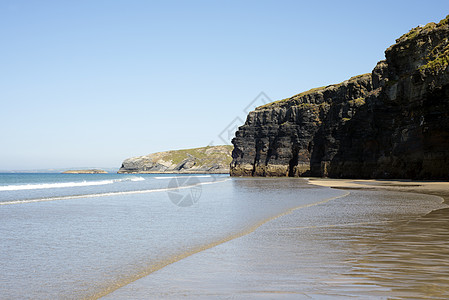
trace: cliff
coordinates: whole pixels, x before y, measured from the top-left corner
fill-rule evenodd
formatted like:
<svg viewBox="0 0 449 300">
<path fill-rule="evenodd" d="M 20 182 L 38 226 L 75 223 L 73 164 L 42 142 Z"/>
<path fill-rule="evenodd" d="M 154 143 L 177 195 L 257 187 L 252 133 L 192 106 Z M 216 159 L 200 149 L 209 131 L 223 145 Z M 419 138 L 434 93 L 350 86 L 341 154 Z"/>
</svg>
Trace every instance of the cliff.
<svg viewBox="0 0 449 300">
<path fill-rule="evenodd" d="M 168 151 L 155 153 L 144 156 L 128 158 L 123 163 L 118 173 L 229 173 L 229 166 L 232 159 L 231 154 L 233 147 L 229 145 L 211 146 L 199 148 Z"/>
<path fill-rule="evenodd" d="M 342 83 L 315 89 L 259 107 L 250 112 L 244 125 L 239 128 L 233 141 L 234 147 L 230 173 L 234 176 L 323 176 L 349 178 L 401 178 L 424 179 L 449 179 L 449 16 L 438 24 L 430 23 L 425 26 L 415 28 L 398 39 L 385 53 L 386 59 L 378 63 L 371 73 L 354 77 Z"/>
<path fill-rule="evenodd" d="M 61 173 L 66 174 L 104 174 L 109 173 L 105 171 L 100 169 L 86 169 L 84 170 L 68 170 Z"/>
</svg>

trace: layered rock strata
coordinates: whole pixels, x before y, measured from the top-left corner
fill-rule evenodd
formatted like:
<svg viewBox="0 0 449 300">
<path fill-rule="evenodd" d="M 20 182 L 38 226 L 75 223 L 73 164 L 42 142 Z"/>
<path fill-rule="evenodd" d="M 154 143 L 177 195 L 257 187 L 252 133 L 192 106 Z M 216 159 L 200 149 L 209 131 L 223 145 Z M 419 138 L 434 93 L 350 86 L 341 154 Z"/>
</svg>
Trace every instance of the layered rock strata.
<svg viewBox="0 0 449 300">
<path fill-rule="evenodd" d="M 424 179 L 449 179 L 449 27 L 447 18 L 436 24 L 431 22 L 425 26 L 415 28 L 398 39 L 385 53 L 386 59 L 378 63 L 372 73 L 354 77 L 340 84 L 315 89 L 259 107 L 254 111 L 250 112 L 244 125 L 239 128 L 233 141 L 234 149 L 232 154 L 231 175 L 236 176 L 323 176 L 349 178 L 401 178 Z"/>
</svg>

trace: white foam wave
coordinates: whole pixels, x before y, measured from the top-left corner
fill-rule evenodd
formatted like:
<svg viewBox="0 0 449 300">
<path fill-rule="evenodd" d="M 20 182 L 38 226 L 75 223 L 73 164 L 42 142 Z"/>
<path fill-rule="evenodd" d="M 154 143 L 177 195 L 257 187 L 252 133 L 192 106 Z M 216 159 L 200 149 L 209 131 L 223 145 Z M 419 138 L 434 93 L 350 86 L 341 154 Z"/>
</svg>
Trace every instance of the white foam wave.
<svg viewBox="0 0 449 300">
<path fill-rule="evenodd" d="M 214 175 L 201 175 L 191 174 L 187 174 L 183 176 L 162 176 L 152 177 L 155 179 L 165 179 L 182 178 L 190 177 L 201 178 L 206 178 L 217 177 Z M 222 174 L 218 174 L 216 175 L 220 175 Z"/>
<path fill-rule="evenodd" d="M 123 179 L 117 180 L 120 181 L 143 181 L 146 179 L 142 177 L 128 177 Z"/>
<path fill-rule="evenodd" d="M 125 195 L 136 194 L 141 194 L 157 192 L 162 192 L 190 188 L 194 186 L 210 184 L 221 183 L 231 179 L 227 179 L 225 180 L 210 182 L 198 183 L 190 185 L 180 186 L 181 187 L 166 188 L 147 190 L 128 191 L 122 192 L 113 192 L 93 194 L 79 195 L 75 195 L 56 197 L 47 198 L 31 199 L 10 201 L 4 202 L 0 202 L 0 205 L 5 205 L 20 204 L 40 202 L 44 202 L 60 200 L 76 199 L 83 198 L 89 198 L 111 196 Z"/>
<path fill-rule="evenodd" d="M 0 186 L 0 191 L 13 191 L 26 190 L 45 189 L 60 188 L 75 187 L 94 186 L 112 184 L 117 182 L 130 181 L 141 181 L 146 179 L 142 177 L 128 177 L 128 178 L 105 180 L 90 181 L 70 182 L 50 183 L 30 184 L 18 185 L 14 185 Z"/>
</svg>

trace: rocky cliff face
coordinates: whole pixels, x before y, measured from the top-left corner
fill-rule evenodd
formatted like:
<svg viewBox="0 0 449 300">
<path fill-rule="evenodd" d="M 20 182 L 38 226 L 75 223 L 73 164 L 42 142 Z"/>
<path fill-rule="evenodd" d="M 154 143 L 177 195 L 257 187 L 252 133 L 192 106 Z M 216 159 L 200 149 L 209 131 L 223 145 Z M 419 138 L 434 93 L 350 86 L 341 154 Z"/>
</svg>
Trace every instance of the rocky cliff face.
<svg viewBox="0 0 449 300">
<path fill-rule="evenodd" d="M 372 73 L 354 77 L 340 84 L 315 89 L 258 108 L 249 114 L 244 125 L 239 128 L 233 141 L 234 146 L 231 176 L 321 176 L 355 178 L 449 178 L 449 27 L 447 18 L 437 24 L 433 23 L 412 30 L 398 39 L 395 44 L 386 50 L 386 60 L 379 62 Z"/>
<path fill-rule="evenodd" d="M 231 161 L 232 146 L 223 145 L 225 146 L 211 146 L 199 148 L 178 150 L 155 153 L 144 156 L 128 158 L 123 163 L 118 173 L 229 173 L 229 165 Z"/>
</svg>

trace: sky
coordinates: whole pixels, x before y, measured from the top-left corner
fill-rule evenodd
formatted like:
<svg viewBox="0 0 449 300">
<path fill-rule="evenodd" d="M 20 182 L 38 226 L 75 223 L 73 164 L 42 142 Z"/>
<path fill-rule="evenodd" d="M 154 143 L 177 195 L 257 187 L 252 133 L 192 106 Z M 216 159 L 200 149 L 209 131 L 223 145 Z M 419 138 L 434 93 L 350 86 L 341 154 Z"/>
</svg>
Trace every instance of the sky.
<svg viewBox="0 0 449 300">
<path fill-rule="evenodd" d="M 15 0 L 0 0 L 0 170 L 13 170 L 86 167 L 118 168 L 125 158 L 163 151 L 229 143 L 236 127 L 242 125 L 249 110 L 268 101 L 283 99 L 312 88 L 341 82 L 355 75 L 371 72 L 378 61 L 384 59 L 384 51 L 411 28 L 431 22 L 437 22 L 449 14 L 449 2 L 445 1 L 285 1 L 220 1 L 80 0 L 75 1 Z"/>
</svg>

